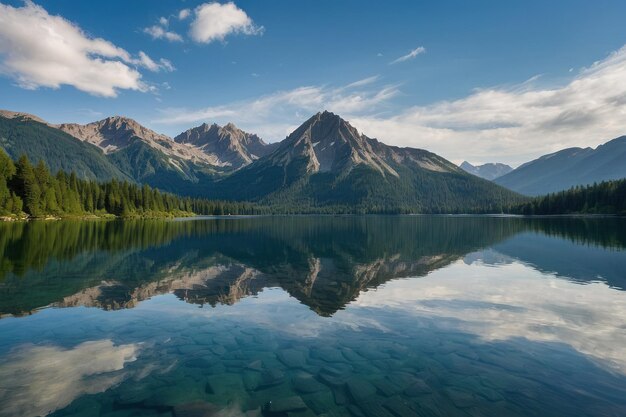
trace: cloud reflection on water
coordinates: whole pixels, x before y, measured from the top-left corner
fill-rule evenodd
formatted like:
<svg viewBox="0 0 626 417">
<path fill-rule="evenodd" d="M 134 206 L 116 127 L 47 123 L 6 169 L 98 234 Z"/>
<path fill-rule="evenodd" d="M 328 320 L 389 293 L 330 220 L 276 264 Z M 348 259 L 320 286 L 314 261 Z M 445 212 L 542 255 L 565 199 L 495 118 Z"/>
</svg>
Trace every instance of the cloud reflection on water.
<svg viewBox="0 0 626 417">
<path fill-rule="evenodd" d="M 110 339 L 84 342 L 70 349 L 54 346 L 44 346 L 28 345 L 17 348 L 0 363 L 0 403 L 4 405 L 0 410 L 0 416 L 5 417 L 47 415 L 55 410 L 63 408 L 82 395 L 102 392 L 118 384 L 129 375 L 124 368 L 126 364 L 135 360 L 139 352 L 140 344 L 128 344 L 115 346 Z"/>
<path fill-rule="evenodd" d="M 524 338 L 534 341 L 564 343 L 604 365 L 626 375 L 626 293 L 611 288 L 604 283 L 594 282 L 584 285 L 543 273 L 517 262 L 499 265 L 495 268 L 479 260 L 469 265 L 460 261 L 446 268 L 433 272 L 424 278 L 392 281 L 379 290 L 364 293 L 352 304 L 358 308 L 380 308 L 401 310 L 414 314 L 442 319 L 447 327 L 451 322 L 460 331 L 475 334 L 485 341 L 491 341 Z"/>
</svg>

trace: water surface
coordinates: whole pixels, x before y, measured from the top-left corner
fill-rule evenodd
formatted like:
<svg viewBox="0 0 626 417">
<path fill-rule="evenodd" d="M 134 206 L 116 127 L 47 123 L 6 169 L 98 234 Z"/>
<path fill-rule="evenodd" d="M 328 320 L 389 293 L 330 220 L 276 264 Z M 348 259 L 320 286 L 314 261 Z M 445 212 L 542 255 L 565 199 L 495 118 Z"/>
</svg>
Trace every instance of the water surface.
<svg viewBox="0 0 626 417">
<path fill-rule="evenodd" d="M 75 222 L 38 222 L 0 225 L 0 416 L 368 416 L 622 416 L 626 414 L 626 225 L 625 219 L 527 219 L 511 217 L 421 216 L 291 217 Z"/>
</svg>

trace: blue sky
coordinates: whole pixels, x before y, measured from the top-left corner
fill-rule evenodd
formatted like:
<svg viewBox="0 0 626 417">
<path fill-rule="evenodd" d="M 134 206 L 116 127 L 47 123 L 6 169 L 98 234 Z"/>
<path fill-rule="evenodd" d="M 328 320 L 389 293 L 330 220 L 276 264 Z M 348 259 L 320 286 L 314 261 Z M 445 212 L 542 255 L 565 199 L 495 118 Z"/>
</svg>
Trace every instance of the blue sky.
<svg viewBox="0 0 626 417">
<path fill-rule="evenodd" d="M 498 160 L 516 165 L 534 157 L 569 146 L 594 146 L 626 132 L 621 122 L 626 114 L 626 65 L 622 48 L 626 42 L 626 1 L 390 1 L 244 1 L 213 3 L 200 1 L 39 1 L 34 3 L 0 0 L 0 108 L 34 113 L 52 123 L 93 121 L 114 114 L 129 116 L 159 132 L 172 135 L 203 122 L 234 123 L 271 141 L 279 140 L 316 111 L 327 109 L 342 115 L 364 133 L 388 143 L 429 149 L 458 163 L 465 159 L 475 163 Z"/>
</svg>

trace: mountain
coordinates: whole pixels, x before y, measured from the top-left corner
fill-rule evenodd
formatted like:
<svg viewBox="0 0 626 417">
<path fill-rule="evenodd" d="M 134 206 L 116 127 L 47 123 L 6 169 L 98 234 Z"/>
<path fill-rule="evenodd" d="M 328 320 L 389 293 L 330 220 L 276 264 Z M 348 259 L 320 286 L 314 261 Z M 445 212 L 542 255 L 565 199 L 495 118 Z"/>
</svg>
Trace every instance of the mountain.
<svg viewBox="0 0 626 417">
<path fill-rule="evenodd" d="M 513 171 L 495 180 L 496 183 L 522 194 L 534 196 L 565 190 L 577 185 L 587 185 L 606 180 L 626 178 L 626 136 L 622 136 L 595 148 L 570 148 L 546 155 L 522 165 Z"/>
<path fill-rule="evenodd" d="M 35 163 L 40 160 L 46 162 L 52 172 L 57 172 L 58 170 L 73 171 L 83 178 L 103 180 L 108 180 L 112 178 L 131 180 L 130 176 L 109 160 L 100 149 L 88 143 L 85 143 L 66 133 L 49 125 L 37 117 L 23 113 L 0 111 L 0 145 L 9 155 L 14 160 L 25 154 Z"/>
<path fill-rule="evenodd" d="M 0 117 L 5 128 L 0 127 L 0 143 L 14 159 L 24 152 L 34 161 L 42 158 L 53 170 L 76 171 L 79 176 L 101 180 L 115 178 L 141 183 L 179 194 L 217 199 L 258 202 L 286 211 L 397 212 L 452 212 L 499 211 L 501 207 L 522 202 L 522 196 L 469 174 L 445 159 L 425 150 L 390 146 L 361 134 L 347 122 L 333 113 L 324 112 L 314 115 L 280 143 L 267 145 L 257 136 L 242 131 L 232 124 L 222 126 L 204 124 L 178 135 L 175 140 L 150 130 L 131 119 L 117 116 L 84 125 L 72 124 L 51 125 L 24 113 L 4 112 L 12 118 Z"/>
<path fill-rule="evenodd" d="M 390 146 L 361 134 L 345 120 L 330 112 L 323 112 L 313 116 L 282 141 L 274 151 L 215 183 L 212 195 L 218 198 L 257 201 L 268 204 L 289 205 L 294 207 L 347 206 L 354 210 L 440 212 L 483 210 L 487 207 L 494 209 L 519 198 L 515 193 L 468 174 L 449 161 L 425 150 Z"/>
<path fill-rule="evenodd" d="M 497 178 L 502 176 L 512 171 L 514 169 L 506 164 L 498 163 L 488 163 L 481 165 L 475 166 L 466 161 L 464 161 L 460 166 L 460 168 L 469 173 L 476 176 L 492 181 Z"/>
<path fill-rule="evenodd" d="M 60 124 L 58 128 L 85 142 L 92 144 L 102 149 L 113 163 L 137 181 L 170 190 L 174 190 L 182 182 L 198 183 L 203 171 L 209 172 L 221 165 L 218 159 L 195 148 L 179 144 L 167 136 L 155 132 L 128 118 L 115 116 L 84 125 L 72 124 Z"/>
<path fill-rule="evenodd" d="M 230 123 L 222 127 L 216 124 L 209 125 L 205 123 L 197 127 L 188 130 L 180 134 L 174 138 L 175 142 L 189 145 L 211 157 L 218 164 L 231 167 L 233 169 L 238 169 L 253 162 L 255 160 L 270 153 L 277 147 L 278 143 L 270 144 L 266 143 L 256 135 L 245 132 L 237 128 L 234 124 Z"/>
</svg>

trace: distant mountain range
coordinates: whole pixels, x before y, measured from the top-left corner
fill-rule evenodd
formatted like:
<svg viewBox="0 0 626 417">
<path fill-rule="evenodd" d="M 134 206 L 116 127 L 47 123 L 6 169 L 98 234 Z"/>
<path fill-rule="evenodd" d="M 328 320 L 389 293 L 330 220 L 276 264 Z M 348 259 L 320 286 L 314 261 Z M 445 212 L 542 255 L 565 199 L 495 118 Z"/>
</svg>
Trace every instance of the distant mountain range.
<svg viewBox="0 0 626 417">
<path fill-rule="evenodd" d="M 465 160 L 460 166 L 460 168 L 469 173 L 482 178 L 492 181 L 497 178 L 502 176 L 512 171 L 514 169 L 508 165 L 500 163 L 488 163 L 481 165 L 475 166 Z"/>
<path fill-rule="evenodd" d="M 500 206 L 522 201 L 520 196 L 492 183 L 470 175 L 442 157 L 424 150 L 390 146 L 361 134 L 347 122 L 333 113 L 320 112 L 305 122 L 282 142 L 268 144 L 256 135 L 242 131 L 231 123 L 224 126 L 204 124 L 181 133 L 173 139 L 153 131 L 128 118 L 117 116 L 84 125 L 72 124 L 51 125 L 36 116 L 2 110 L 0 114 L 0 145 L 14 159 L 25 153 L 33 160 L 43 159 L 53 172 L 59 169 L 76 172 L 82 177 L 102 180 L 114 178 L 142 183 L 180 194 L 220 199 L 255 201 L 265 204 L 284 205 L 299 210 L 309 207 L 336 206 L 349 207 L 357 211 L 455 212 L 497 210 Z"/>
<path fill-rule="evenodd" d="M 570 148 L 546 155 L 522 165 L 518 168 L 507 174 L 495 179 L 496 183 L 522 194 L 534 196 L 565 190 L 577 185 L 587 185 L 596 182 L 626 178 L 626 136 L 622 136 L 595 148 Z"/>
</svg>

